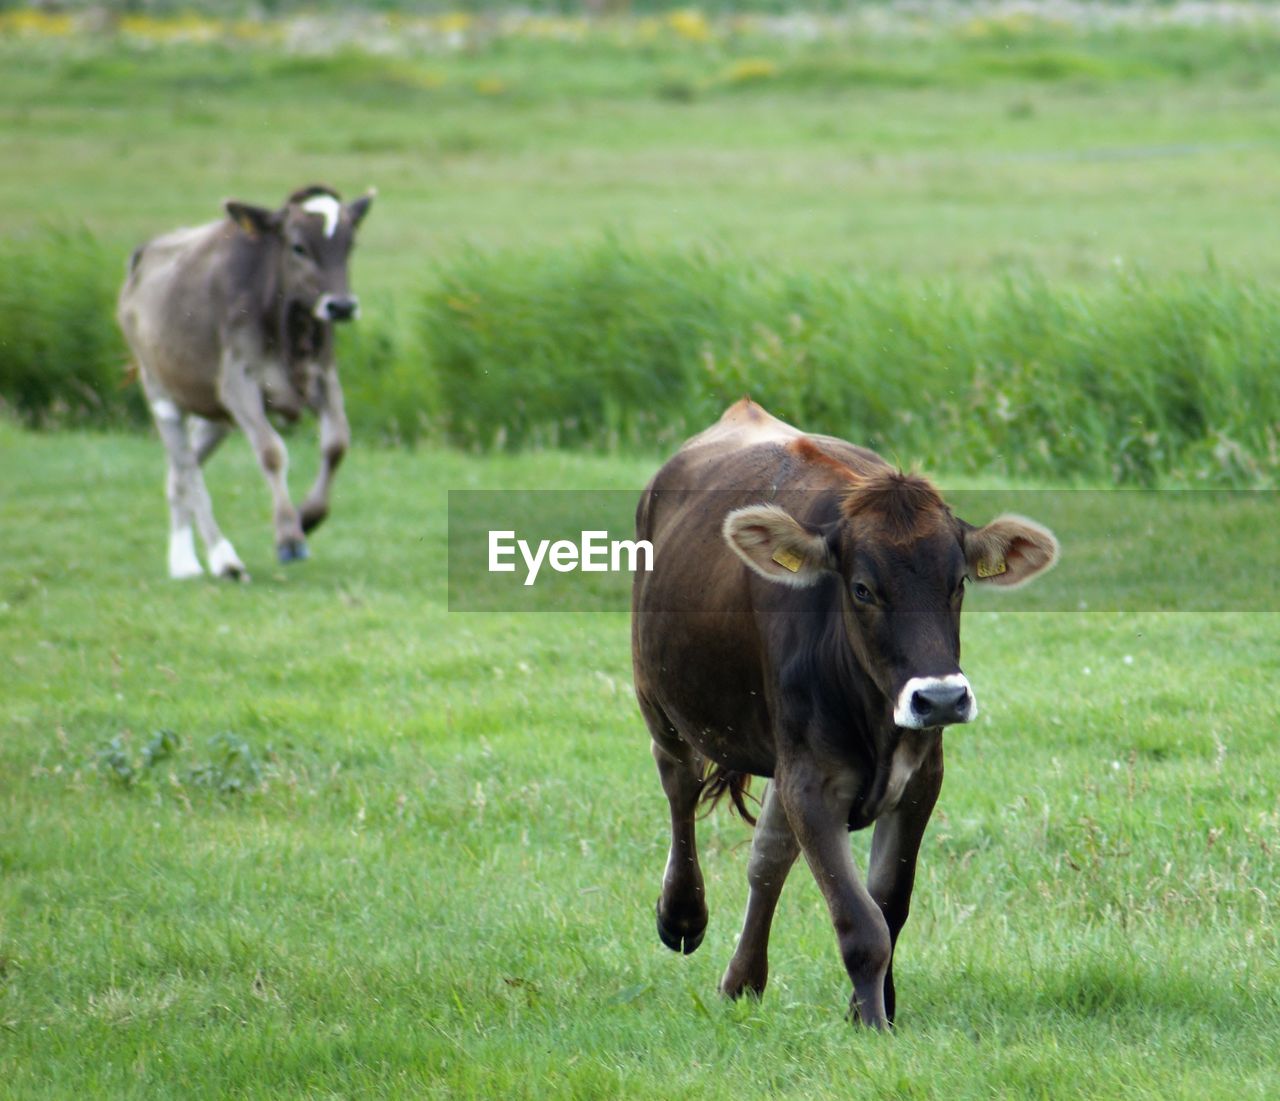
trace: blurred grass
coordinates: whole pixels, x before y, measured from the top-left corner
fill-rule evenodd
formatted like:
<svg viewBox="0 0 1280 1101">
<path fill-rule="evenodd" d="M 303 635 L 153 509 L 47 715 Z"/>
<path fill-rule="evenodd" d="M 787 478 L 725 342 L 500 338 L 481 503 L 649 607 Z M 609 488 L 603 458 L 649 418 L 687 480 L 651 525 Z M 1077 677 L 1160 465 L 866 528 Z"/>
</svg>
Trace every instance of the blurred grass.
<svg viewBox="0 0 1280 1101">
<path fill-rule="evenodd" d="M 473 19 L 464 31 L 337 19 L 258 24 L 264 35 L 193 42 L 110 30 L 40 37 L 0 35 L 0 158 L 25 170 L 0 176 L 0 235 L 21 235 L 43 219 L 87 228 L 122 260 L 139 241 L 172 227 L 215 217 L 227 196 L 271 204 L 302 183 L 320 179 L 349 192 L 377 183 L 383 198 L 363 234 L 355 281 L 370 302 L 412 298 L 434 262 L 466 248 L 534 248 L 589 242 L 610 229 L 663 249 L 725 242 L 756 263 L 986 280 L 1028 264 L 1052 279 L 1084 282 L 1105 277 L 1117 256 L 1153 271 L 1199 271 L 1209 250 L 1226 270 L 1280 276 L 1280 256 L 1255 228 L 1270 215 L 1280 150 L 1275 108 L 1277 29 L 1268 24 L 1166 26 L 1155 8 L 1148 24 L 1113 27 L 992 18 L 925 23 L 902 16 L 886 30 L 857 22 L 773 25 L 733 20 L 586 21 L 548 28 Z M 1083 59 L 1098 75 L 1042 62 L 1054 52 Z"/>
<path fill-rule="evenodd" d="M 0 281 L 0 398 L 28 423 L 57 425 L 138 423 L 146 412 L 136 387 L 126 387 L 127 356 L 123 339 L 114 323 L 115 297 L 125 268 L 85 229 L 48 229 L 24 240 L 0 238 L 0 269 L 6 274 Z"/>
<path fill-rule="evenodd" d="M 1076 23 L 976 9 L 969 19 L 771 23 L 679 12 L 661 19 L 535 20 L 500 15 L 234 23 L 201 17 L 119 19 L 90 34 L 50 15 L 39 35 L 2 24 L 0 57 L 12 60 L 0 99 L 0 156 L 25 170 L 0 176 L 0 262 L 16 275 L 0 289 L 0 396 L 29 423 L 120 423 L 140 413 L 135 391 L 118 389 L 123 351 L 109 314 L 125 256 L 148 235 L 215 216 L 228 195 L 269 203 L 305 181 L 382 188 L 352 265 L 366 320 L 342 335 L 343 377 L 364 439 L 452 441 L 471 447 L 575 444 L 652 447 L 674 440 L 747 390 L 788 417 L 954 470 L 1269 485 L 1277 461 L 1272 320 L 1280 256 L 1257 227 L 1270 218 L 1280 145 L 1274 94 L 1280 33 L 1259 11 L 1237 24 L 1177 25 L 1153 8 L 1143 24 L 1068 14 Z"/>
<path fill-rule="evenodd" d="M 1125 272 L 1083 291 L 1056 286 L 1031 273 L 974 289 L 957 283 L 822 275 L 758 267 L 700 253 L 653 255 L 610 239 L 594 248 L 475 258 L 442 276 L 440 289 L 428 295 L 423 334 L 439 373 L 442 411 L 451 440 L 469 445 L 672 444 L 708 423 L 744 393 L 795 422 L 890 452 L 904 462 L 1023 475 L 1100 478 L 1145 485 L 1167 476 L 1208 484 L 1265 484 L 1277 470 L 1277 293 L 1266 287 L 1209 270 L 1196 277 L 1154 279 Z"/>
<path fill-rule="evenodd" d="M 747 394 L 790 421 L 879 448 L 902 462 L 1017 476 L 1100 479 L 1126 484 L 1270 485 L 1280 467 L 1280 392 L 1273 383 L 1280 366 L 1280 291 L 1211 268 L 1196 276 L 1153 277 L 1125 271 L 1085 288 L 1063 288 L 1030 271 L 974 288 L 954 281 L 847 276 L 772 269 L 708 251 L 654 252 L 610 236 L 593 245 L 517 253 L 466 253 L 437 269 L 406 325 L 387 313 L 342 330 L 339 348 L 349 413 L 361 436 L 395 442 L 446 441 L 468 448 L 576 447 L 648 449 L 672 445 L 713 420 L 729 403 Z M 29 424 L 141 423 L 146 411 L 122 369 L 127 360 L 113 320 L 114 276 L 101 248 L 86 234 L 53 232 L 0 256 L 16 277 L 0 291 L 0 395 Z"/>
</svg>

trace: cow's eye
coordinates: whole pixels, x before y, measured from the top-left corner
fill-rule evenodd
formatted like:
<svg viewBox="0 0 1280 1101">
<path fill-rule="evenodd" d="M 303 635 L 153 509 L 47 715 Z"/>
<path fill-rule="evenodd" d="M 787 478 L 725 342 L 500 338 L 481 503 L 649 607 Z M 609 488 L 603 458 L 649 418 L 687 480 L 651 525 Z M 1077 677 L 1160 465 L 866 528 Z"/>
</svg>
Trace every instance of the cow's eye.
<svg viewBox="0 0 1280 1101">
<path fill-rule="evenodd" d="M 852 588 L 853 596 L 860 602 L 867 604 L 873 604 L 875 600 L 874 594 L 867 586 L 861 583 L 855 583 Z"/>
<path fill-rule="evenodd" d="M 296 256 L 305 257 L 308 255 L 307 249 L 300 243 L 295 242 L 292 246 L 292 251 Z"/>
</svg>

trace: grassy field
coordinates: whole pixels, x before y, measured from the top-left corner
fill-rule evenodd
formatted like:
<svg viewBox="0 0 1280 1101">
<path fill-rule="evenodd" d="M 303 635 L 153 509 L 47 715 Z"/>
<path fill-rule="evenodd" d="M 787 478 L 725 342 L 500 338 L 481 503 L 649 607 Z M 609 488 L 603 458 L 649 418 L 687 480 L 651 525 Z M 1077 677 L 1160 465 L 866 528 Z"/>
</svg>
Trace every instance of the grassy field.
<svg viewBox="0 0 1280 1101">
<path fill-rule="evenodd" d="M 665 806 L 631 690 L 625 614 L 448 612 L 446 490 L 639 490 L 676 422 L 662 403 L 689 386 L 677 416 L 709 416 L 717 385 L 752 388 L 786 417 L 821 415 L 903 461 L 933 456 L 940 480 L 1038 515 L 1030 490 L 1069 483 L 1273 484 L 1277 470 L 1274 185 L 1280 166 L 1280 34 L 1271 8 L 1192 28 L 1169 8 L 1054 6 L 1052 20 L 996 8 L 939 9 L 927 22 L 889 4 L 821 20 L 708 18 L 689 10 L 632 18 L 335 16 L 277 22 L 0 13 L 0 162 L 0 317 L 0 394 L 16 409 L 16 379 L 63 424 L 129 411 L 110 302 L 128 250 L 153 233 L 214 217 L 227 196 L 271 204 L 306 181 L 381 190 L 353 263 L 365 311 L 343 372 L 359 431 L 310 561 L 286 571 L 274 564 L 265 492 L 243 439 L 232 439 L 208 471 L 219 518 L 255 578 L 249 587 L 166 581 L 162 449 L 148 434 L 38 433 L 0 424 L 0 1097 L 901 1098 L 1271 1099 L 1280 1093 L 1280 945 L 1276 921 L 1280 812 L 1274 739 L 1280 644 L 1274 614 L 1159 609 L 1271 607 L 1275 524 L 1268 496 L 1162 534 L 1121 502 L 1094 514 L 1057 496 L 1065 558 L 1051 588 L 967 611 L 965 667 L 983 704 L 978 724 L 948 734 L 948 773 L 897 962 L 899 1024 L 892 1038 L 854 1033 L 842 1018 L 848 990 L 819 891 L 798 867 L 778 913 L 766 999 L 729 1006 L 714 996 L 744 907 L 748 828 L 720 813 L 701 825 L 712 924 L 697 955 L 679 959 L 659 945 L 652 919 L 665 853 Z M 603 444 L 611 455 L 537 448 L 520 455 L 378 448 L 393 423 L 429 442 Z M 921 393 L 948 416 L 946 436 L 896 408 Z M 311 430 L 292 436 L 295 487 L 315 468 Z"/>
<path fill-rule="evenodd" d="M 356 450 L 340 478 L 334 518 L 313 540 L 313 561 L 285 572 L 273 565 L 264 493 L 242 440 L 209 467 L 214 501 L 255 578 L 250 587 L 165 581 L 161 454 L 154 440 L 85 434 L 35 435 L 1 425 L 0 679 L 5 683 L 0 763 L 0 1076 L 5 1096 L 267 1097 L 407 1095 L 449 1097 L 834 1097 L 1273 1098 L 1279 1084 L 1280 966 L 1274 909 L 1280 835 L 1273 740 L 1280 645 L 1272 615 L 1017 613 L 1017 602 L 967 615 L 965 666 L 984 705 L 978 725 L 948 735 L 948 780 L 924 848 L 916 902 L 898 956 L 899 1026 L 892 1039 L 853 1033 L 841 1017 L 847 990 L 820 895 L 802 867 L 786 891 L 774 934 L 773 981 L 763 1003 L 723 1004 L 713 994 L 744 907 L 747 828 L 719 814 L 702 824 L 712 925 L 698 954 L 679 959 L 658 944 L 651 918 L 665 852 L 665 807 L 630 690 L 625 615 L 465 615 L 445 611 L 445 488 L 637 488 L 653 461 L 546 452 L 514 458 Z M 1170 547 L 1137 543 L 1125 549 L 1156 572 Z M 297 445 L 299 485 L 312 450 Z"/>
</svg>

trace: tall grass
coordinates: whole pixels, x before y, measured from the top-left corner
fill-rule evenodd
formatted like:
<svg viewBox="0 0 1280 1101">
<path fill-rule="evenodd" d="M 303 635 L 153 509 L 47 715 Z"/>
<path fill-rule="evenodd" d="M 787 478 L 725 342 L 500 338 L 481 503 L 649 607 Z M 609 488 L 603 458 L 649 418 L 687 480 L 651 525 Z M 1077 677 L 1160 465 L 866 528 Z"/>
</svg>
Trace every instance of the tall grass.
<svg viewBox="0 0 1280 1101">
<path fill-rule="evenodd" d="M 467 448 L 588 447 L 602 449 L 667 447 L 718 417 L 725 405 L 746 394 L 802 426 L 866 443 L 905 463 L 1037 477 L 1107 479 L 1122 483 L 1271 484 L 1280 470 L 1280 330 L 1280 293 L 1211 268 L 1198 275 L 1159 278 L 1123 271 L 1087 290 L 1054 285 L 1031 271 L 983 284 L 774 269 L 706 251 L 650 251 L 609 236 L 591 245 L 493 254 L 471 252 L 443 265 L 420 289 L 414 315 L 366 320 L 341 335 L 340 353 L 350 414 L 359 433 L 392 442 L 442 438 Z M 0 260 L 13 276 L 0 287 L 0 398 L 33 425 L 142 422 L 146 412 L 124 369 L 127 356 L 112 316 L 119 264 L 84 231 L 48 230 L 44 235 L 6 244 Z"/>
<path fill-rule="evenodd" d="M 664 444 L 704 425 L 743 393 L 809 428 L 863 441 L 909 462 L 1037 476 L 1082 476 L 1145 484 L 1164 477 L 1232 484 L 1268 482 L 1277 472 L 1280 393 L 1274 385 L 1280 355 L 1276 292 L 1211 269 L 1196 278 L 1158 279 L 1124 271 L 1089 291 L 1055 287 L 1031 272 L 979 287 L 843 274 L 769 271 L 706 253 L 652 254 L 610 239 L 593 247 L 515 256 L 474 256 L 449 269 L 427 297 L 422 334 L 438 372 L 444 422 L 453 441 L 472 446 Z"/>
<path fill-rule="evenodd" d="M 0 386 L 0 398 L 30 424 L 113 423 L 139 416 L 143 405 L 131 388 L 126 390 L 126 352 L 114 319 L 115 296 L 123 273 L 123 259 L 111 255 L 84 229 L 50 228 L 24 239 L 0 240 Z"/>
</svg>

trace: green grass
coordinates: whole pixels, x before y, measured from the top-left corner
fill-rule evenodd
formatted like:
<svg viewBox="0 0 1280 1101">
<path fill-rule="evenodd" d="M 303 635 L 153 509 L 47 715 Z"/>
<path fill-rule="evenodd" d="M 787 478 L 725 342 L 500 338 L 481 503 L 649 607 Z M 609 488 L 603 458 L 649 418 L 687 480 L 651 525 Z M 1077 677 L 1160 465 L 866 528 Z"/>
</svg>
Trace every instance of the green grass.
<svg viewBox="0 0 1280 1101">
<path fill-rule="evenodd" d="M 8 273 L 0 288 L 0 396 L 27 423 L 56 425 L 141 423 L 146 413 L 139 386 L 127 384 L 128 352 L 115 322 L 115 302 L 123 266 L 115 264 L 109 251 L 85 230 L 48 229 L 35 240 L 0 239 L 0 266 Z"/>
<path fill-rule="evenodd" d="M 1280 265 L 1264 234 L 1277 158 L 1276 37 L 1265 30 L 1061 31 L 971 40 L 942 26 L 930 34 L 830 37 L 808 46 L 762 35 L 619 45 L 604 33 L 580 45 L 507 38 L 471 49 L 381 58 L 354 51 L 300 59 L 257 45 L 133 47 L 105 36 L 0 44 L 8 77 L 0 97 L 0 157 L 25 169 L 0 179 L 0 232 L 19 235 L 44 218 L 82 221 L 123 259 L 138 241 L 168 228 L 214 216 L 228 195 L 270 203 L 305 181 L 323 179 L 349 192 L 377 183 L 381 202 L 364 231 L 355 274 L 369 307 L 419 288 L 435 261 L 469 244 L 485 250 L 591 241 L 607 226 L 660 248 L 727 241 L 751 260 L 845 271 L 984 278 L 1030 262 L 1054 279 L 1088 281 L 1110 272 L 1116 257 L 1154 271 L 1200 271 L 1208 250 L 1226 267 L 1274 278 Z M 744 57 L 772 62 L 777 76 L 738 84 L 726 76 Z M 1096 73 L 1040 63 L 1048 49 L 1079 57 Z"/>
<path fill-rule="evenodd" d="M 1271 236 L 1280 148 L 1275 34 L 1264 27 L 1118 30 L 945 26 L 802 43 L 737 31 L 690 43 L 668 29 L 649 45 L 594 32 L 585 44 L 478 39 L 461 51 L 330 49 L 302 58 L 263 44 L 138 46 L 108 33 L 1 43 L 0 179 L 0 372 L 9 406 L 65 424 L 118 414 L 109 305 L 130 248 L 156 232 L 214 217 L 226 196 L 273 203 L 304 181 L 381 190 L 353 265 L 366 319 L 344 347 L 346 389 L 363 419 L 310 562 L 283 571 L 273 560 L 266 491 L 240 438 L 209 468 L 218 515 L 255 578 L 249 587 L 166 581 L 162 449 L 148 435 L 34 434 L 0 420 L 0 1087 L 5 1097 L 831 1097 L 1272 1098 L 1279 1088 L 1280 954 L 1274 910 L 1280 831 L 1274 740 L 1280 638 L 1268 613 L 1033 612 L 1035 594 L 966 612 L 965 668 L 983 702 L 979 723 L 948 735 L 948 774 L 897 963 L 900 1023 L 892 1038 L 854 1033 L 842 1019 L 848 989 L 819 892 L 801 866 L 781 902 L 765 1001 L 726 1006 L 713 995 L 745 903 L 746 827 L 719 814 L 701 825 L 712 925 L 698 954 L 678 959 L 658 944 L 652 915 L 665 855 L 665 808 L 630 688 L 625 614 L 456 614 L 446 611 L 446 489 L 639 489 L 658 458 L 535 450 L 519 455 L 371 448 L 385 426 L 428 440 L 571 439 L 558 406 L 521 426 L 504 404 L 528 370 L 544 403 L 591 393 L 591 335 L 602 336 L 622 399 L 596 408 L 604 443 L 649 451 L 680 429 L 639 419 L 686 381 L 700 338 L 710 337 L 727 385 L 765 386 L 778 412 L 822 419 L 857 368 L 862 394 L 900 383 L 913 355 L 936 368 L 953 339 L 1006 387 L 1022 452 L 973 453 L 861 412 L 825 423 L 989 492 L 1008 474 L 1146 478 L 1170 467 L 1165 437 L 1136 431 L 1098 467 L 1034 465 L 1047 414 L 1101 440 L 1135 408 L 1167 419 L 1185 475 L 1250 481 L 1275 453 L 1224 418 L 1232 408 L 1272 418 L 1270 315 L 1280 259 Z M 1151 537 L 1138 510 L 1065 534 L 1058 595 L 1088 584 L 1089 607 L 1162 608 L 1180 583 L 1198 608 L 1217 587 L 1263 592 L 1274 528 L 1265 510 L 1243 509 L 1225 526 Z M 761 316 L 777 336 L 793 301 L 824 303 L 806 340 L 780 343 L 825 368 L 809 374 L 749 343 Z M 483 278 L 483 340 L 449 314 L 460 281 Z M 1224 530 L 1260 553 L 1256 576 L 1211 553 Z M 310 429 L 293 437 L 295 487 L 315 465 Z M 610 300 L 570 299 L 603 272 Z M 693 421 L 723 395 L 691 389 Z M 618 311 L 619 296 L 646 303 L 643 318 Z"/>
<path fill-rule="evenodd" d="M 651 918 L 664 858 L 664 805 L 630 689 L 625 615 L 469 615 L 445 612 L 445 489 L 637 489 L 657 460 L 537 452 L 517 457 L 355 449 L 337 485 L 334 516 L 312 541 L 313 560 L 285 571 L 272 562 L 267 496 L 241 439 L 209 466 L 213 499 L 255 580 L 247 587 L 164 580 L 165 513 L 160 445 L 145 437 L 27 433 L 0 424 L 0 674 L 5 686 L 0 752 L 0 1058 L 7 1096 L 740 1097 L 745 1087 L 766 1096 L 1165 1098 L 1274 1096 L 1280 972 L 1272 896 L 1280 847 L 1273 734 L 1280 641 L 1271 615 L 967 612 L 965 665 L 984 706 L 978 725 L 948 735 L 948 779 L 923 852 L 917 895 L 898 959 L 900 1025 L 891 1039 L 854 1032 L 840 1018 L 848 993 L 821 898 L 802 866 L 784 895 L 773 942 L 773 978 L 763 1003 L 723 1004 L 714 995 L 745 901 L 746 827 L 720 814 L 702 823 L 712 925 L 698 954 L 680 959 L 658 945 Z M 1125 549 L 1154 573 L 1173 547 L 1138 541 Z M 177 735 L 171 754 L 147 766 L 144 751 L 162 729 Z M 315 455 L 299 440 L 293 448 L 300 486 Z"/>
</svg>

